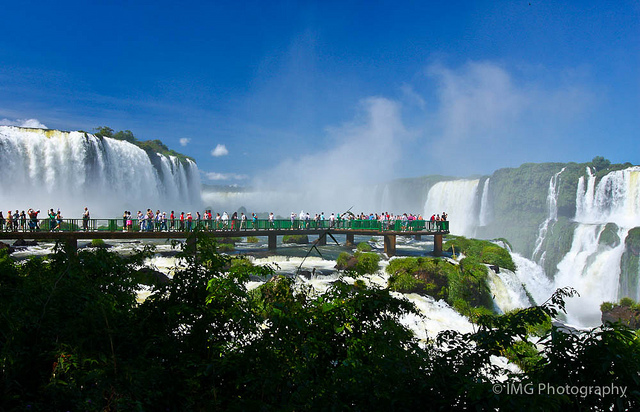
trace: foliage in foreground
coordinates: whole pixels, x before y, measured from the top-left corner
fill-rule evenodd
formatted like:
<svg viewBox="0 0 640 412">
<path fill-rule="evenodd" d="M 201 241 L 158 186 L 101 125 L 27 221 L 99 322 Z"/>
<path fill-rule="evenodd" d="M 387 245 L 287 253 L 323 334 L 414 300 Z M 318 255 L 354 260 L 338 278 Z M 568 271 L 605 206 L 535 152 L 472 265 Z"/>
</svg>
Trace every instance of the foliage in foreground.
<svg viewBox="0 0 640 412">
<path fill-rule="evenodd" d="M 528 346 L 523 350 L 520 343 L 529 337 L 530 327 L 544 323 L 564 309 L 564 299 L 573 295 L 572 289 L 559 289 L 546 304 L 499 316 L 481 316 L 474 333 L 446 331 L 421 343 L 399 319 L 420 317 L 412 303 L 395 297 L 386 289 L 335 281 L 325 294 L 308 293 L 288 278 L 276 277 L 251 293 L 247 289 L 248 276 L 271 277 L 271 268 L 229 263 L 231 258 L 217 253 L 215 243 L 199 238 L 197 255 L 183 254 L 187 267 L 176 272 L 171 284 L 157 286 L 151 296 L 141 304 L 137 304 L 133 275 L 146 253 L 124 258 L 106 250 L 84 250 L 71 257 L 59 252 L 46 258 L 33 258 L 23 264 L 15 264 L 6 253 L 0 257 L 0 410 L 361 410 L 405 410 L 498 409 L 504 410 L 633 409 L 640 408 L 640 343 L 631 331 L 618 325 L 567 334 L 554 327 L 539 340 L 541 350 L 523 372 L 513 373 L 492 361 L 496 355 L 533 357 Z M 626 387 L 626 397 L 572 394 L 552 395 L 537 390 L 539 384 L 556 387 L 613 386 Z M 533 385 L 535 392 L 515 394 L 494 389 L 505 381 L 512 384 Z"/>
</svg>

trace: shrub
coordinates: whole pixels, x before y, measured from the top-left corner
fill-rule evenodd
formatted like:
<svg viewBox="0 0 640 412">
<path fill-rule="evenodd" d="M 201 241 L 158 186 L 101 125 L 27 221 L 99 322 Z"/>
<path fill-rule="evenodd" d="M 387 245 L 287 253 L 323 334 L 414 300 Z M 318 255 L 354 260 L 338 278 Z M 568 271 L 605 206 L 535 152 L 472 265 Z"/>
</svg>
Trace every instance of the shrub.
<svg viewBox="0 0 640 412">
<path fill-rule="evenodd" d="M 350 253 L 345 252 L 341 252 L 336 261 L 336 266 L 338 269 L 342 269 L 346 268 L 351 257 Z"/>
<path fill-rule="evenodd" d="M 466 256 L 475 258 L 480 262 L 501 267 L 513 271 L 517 269 L 508 250 L 489 241 L 484 240 L 470 239 L 460 236 L 451 236 L 443 246 L 443 250 L 451 252 L 455 251 L 457 254 L 462 253 Z"/>
<path fill-rule="evenodd" d="M 249 236 L 246 241 L 248 242 L 246 243 L 258 243 L 259 241 L 259 239 L 257 237 L 253 236 Z"/>
<path fill-rule="evenodd" d="M 632 308 L 635 307 L 636 304 L 634 300 L 628 297 L 624 297 L 620 299 L 619 304 L 621 306 Z"/>
<path fill-rule="evenodd" d="M 602 313 L 607 312 L 612 310 L 614 306 L 614 304 L 610 302 L 604 302 L 600 305 L 600 309 Z"/>
<path fill-rule="evenodd" d="M 448 272 L 455 271 L 455 267 L 439 259 L 423 258 L 399 258 L 392 260 L 386 268 L 386 272 L 391 275 L 389 282 L 389 287 L 393 290 L 405 293 L 417 293 L 431 296 L 437 299 L 447 299 L 448 277 Z"/>
<path fill-rule="evenodd" d="M 102 239 L 92 239 L 91 242 L 91 247 L 100 248 L 104 248 L 107 246 L 104 240 Z"/>
<path fill-rule="evenodd" d="M 235 250 L 235 245 L 230 243 L 221 243 L 217 245 L 217 249 L 218 251 L 223 253 L 225 252 L 229 252 Z"/>
<path fill-rule="evenodd" d="M 357 252 L 354 256 L 358 261 L 355 268 L 356 273 L 360 275 L 368 274 L 372 274 L 376 273 L 379 269 L 379 265 L 380 257 L 376 253 L 366 252 L 363 253 Z"/>
<path fill-rule="evenodd" d="M 356 252 L 353 256 L 346 252 L 342 252 L 338 257 L 336 263 L 336 267 L 338 270 L 342 270 L 354 272 L 358 275 L 373 274 L 379 270 L 379 263 L 380 257 L 376 253 L 366 252 Z"/>
<path fill-rule="evenodd" d="M 388 285 L 391 290 L 402 293 L 424 293 L 426 286 L 425 282 L 416 278 L 411 274 L 401 272 L 396 275 L 391 276 L 388 281 Z"/>
<path fill-rule="evenodd" d="M 363 252 L 370 252 L 372 251 L 372 247 L 366 242 L 362 242 L 357 245 L 357 250 Z"/>
<path fill-rule="evenodd" d="M 295 244 L 307 244 L 309 243 L 308 236 L 306 235 L 287 235 L 283 236 L 283 243 L 288 244 L 292 243 Z"/>
</svg>

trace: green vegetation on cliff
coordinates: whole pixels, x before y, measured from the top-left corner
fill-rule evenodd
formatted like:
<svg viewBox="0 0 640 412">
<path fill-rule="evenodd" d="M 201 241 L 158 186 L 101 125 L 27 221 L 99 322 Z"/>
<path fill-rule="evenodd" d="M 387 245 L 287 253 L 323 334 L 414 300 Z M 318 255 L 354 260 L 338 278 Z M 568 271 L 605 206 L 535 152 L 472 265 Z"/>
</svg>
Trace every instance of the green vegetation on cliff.
<svg viewBox="0 0 640 412">
<path fill-rule="evenodd" d="M 506 168 L 497 170 L 490 176 L 489 195 L 493 218 L 490 224 L 477 230 L 476 237 L 489 238 L 505 237 L 512 243 L 515 251 L 530 257 L 533 252 L 540 226 L 548 216 L 547 197 L 551 178 L 561 170 L 556 183 L 558 221 L 563 218 L 570 220 L 574 218 L 576 210 L 576 196 L 579 178 L 587 176 L 587 166 L 596 174 L 596 182 L 610 172 L 630 167 L 631 163 L 613 164 L 599 155 L 590 162 L 584 163 L 526 163 L 517 168 Z M 559 244 L 555 239 L 547 246 L 542 248 L 543 251 L 552 252 L 552 244 Z M 564 255 L 570 249 L 562 249 L 557 253 Z M 566 219 L 562 226 L 568 227 Z"/>
<path fill-rule="evenodd" d="M 621 260 L 621 272 L 619 286 L 619 293 L 618 297 L 622 298 L 626 296 L 640 296 L 639 290 L 640 260 L 640 226 L 630 229 L 625 240 L 625 248 Z"/>
<path fill-rule="evenodd" d="M 151 140 L 141 141 L 136 138 L 130 130 L 114 132 L 114 130 L 106 126 L 102 126 L 95 129 L 95 136 L 100 137 L 106 137 L 126 141 L 135 145 L 146 151 L 148 153 L 157 153 L 168 156 L 173 156 L 177 158 L 182 162 L 184 162 L 188 159 L 194 162 L 193 158 L 180 153 L 168 148 L 166 145 L 159 140 Z"/>
</svg>

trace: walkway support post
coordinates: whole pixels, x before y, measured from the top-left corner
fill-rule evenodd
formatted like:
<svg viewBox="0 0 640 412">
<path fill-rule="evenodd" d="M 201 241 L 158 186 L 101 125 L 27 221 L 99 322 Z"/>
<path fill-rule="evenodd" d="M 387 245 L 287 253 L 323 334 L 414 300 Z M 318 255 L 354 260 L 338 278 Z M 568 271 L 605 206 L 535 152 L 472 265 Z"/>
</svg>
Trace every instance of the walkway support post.
<svg viewBox="0 0 640 412">
<path fill-rule="evenodd" d="M 316 245 L 319 246 L 326 246 L 327 242 L 327 235 L 326 233 L 324 234 L 320 234 L 317 241 Z"/>
<path fill-rule="evenodd" d="M 197 249 L 196 245 L 197 239 L 195 234 L 190 234 L 186 239 L 186 249 L 187 253 L 195 255 Z"/>
<path fill-rule="evenodd" d="M 276 250 L 277 246 L 277 235 L 273 234 L 274 235 L 268 235 L 268 250 Z"/>
<path fill-rule="evenodd" d="M 346 234 L 346 241 L 345 246 L 349 247 L 354 246 L 354 234 Z"/>
<path fill-rule="evenodd" d="M 396 235 L 384 235 L 384 251 L 387 255 L 389 257 L 395 256 L 396 252 Z"/>
<path fill-rule="evenodd" d="M 77 238 L 76 238 L 72 236 L 68 236 L 70 237 L 66 237 L 61 241 L 64 243 L 64 247 L 65 251 L 69 256 L 78 254 L 77 253 Z"/>
<path fill-rule="evenodd" d="M 434 235 L 434 250 L 433 252 L 434 256 L 442 256 L 443 239 L 443 235 L 439 234 L 435 234 L 437 235 Z"/>
<path fill-rule="evenodd" d="M 415 240 L 419 241 L 422 240 L 422 236 L 420 235 L 415 235 Z"/>
</svg>

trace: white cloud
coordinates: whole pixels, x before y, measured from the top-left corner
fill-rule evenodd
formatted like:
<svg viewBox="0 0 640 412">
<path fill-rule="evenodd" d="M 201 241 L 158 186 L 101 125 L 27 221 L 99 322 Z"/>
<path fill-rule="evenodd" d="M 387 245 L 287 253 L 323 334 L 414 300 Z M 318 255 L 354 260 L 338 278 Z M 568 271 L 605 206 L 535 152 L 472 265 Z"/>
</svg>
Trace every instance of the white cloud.
<svg viewBox="0 0 640 412">
<path fill-rule="evenodd" d="M 208 180 L 218 181 L 223 180 L 242 180 L 249 179 L 247 175 L 231 173 L 226 174 L 222 173 L 212 172 L 208 172 L 204 174 Z"/>
<path fill-rule="evenodd" d="M 188 138 L 180 138 L 180 140 L 179 141 L 181 146 L 187 146 L 187 145 L 190 141 L 192 139 Z"/>
<path fill-rule="evenodd" d="M 211 151 L 211 155 L 215 157 L 218 157 L 228 155 L 229 152 L 228 151 L 225 145 L 219 144 L 218 144 L 215 149 Z"/>
<path fill-rule="evenodd" d="M 36 119 L 18 119 L 12 120 L 5 118 L 0 120 L 0 125 L 9 126 L 15 126 L 29 128 L 36 128 L 47 129 L 47 126 L 46 126 Z"/>
<path fill-rule="evenodd" d="M 551 80 L 535 73 L 524 74 L 495 63 L 485 62 L 470 62 L 458 68 L 451 68 L 436 64 L 429 67 L 426 72 L 431 80 L 435 81 L 437 102 L 435 110 L 427 113 L 427 131 L 423 141 L 429 148 L 430 164 L 446 173 L 461 175 L 494 168 L 500 165 L 539 161 L 555 158 L 568 133 L 574 133 L 581 119 L 593 103 L 593 94 L 588 88 L 572 79 L 565 80 L 556 78 Z"/>
</svg>

